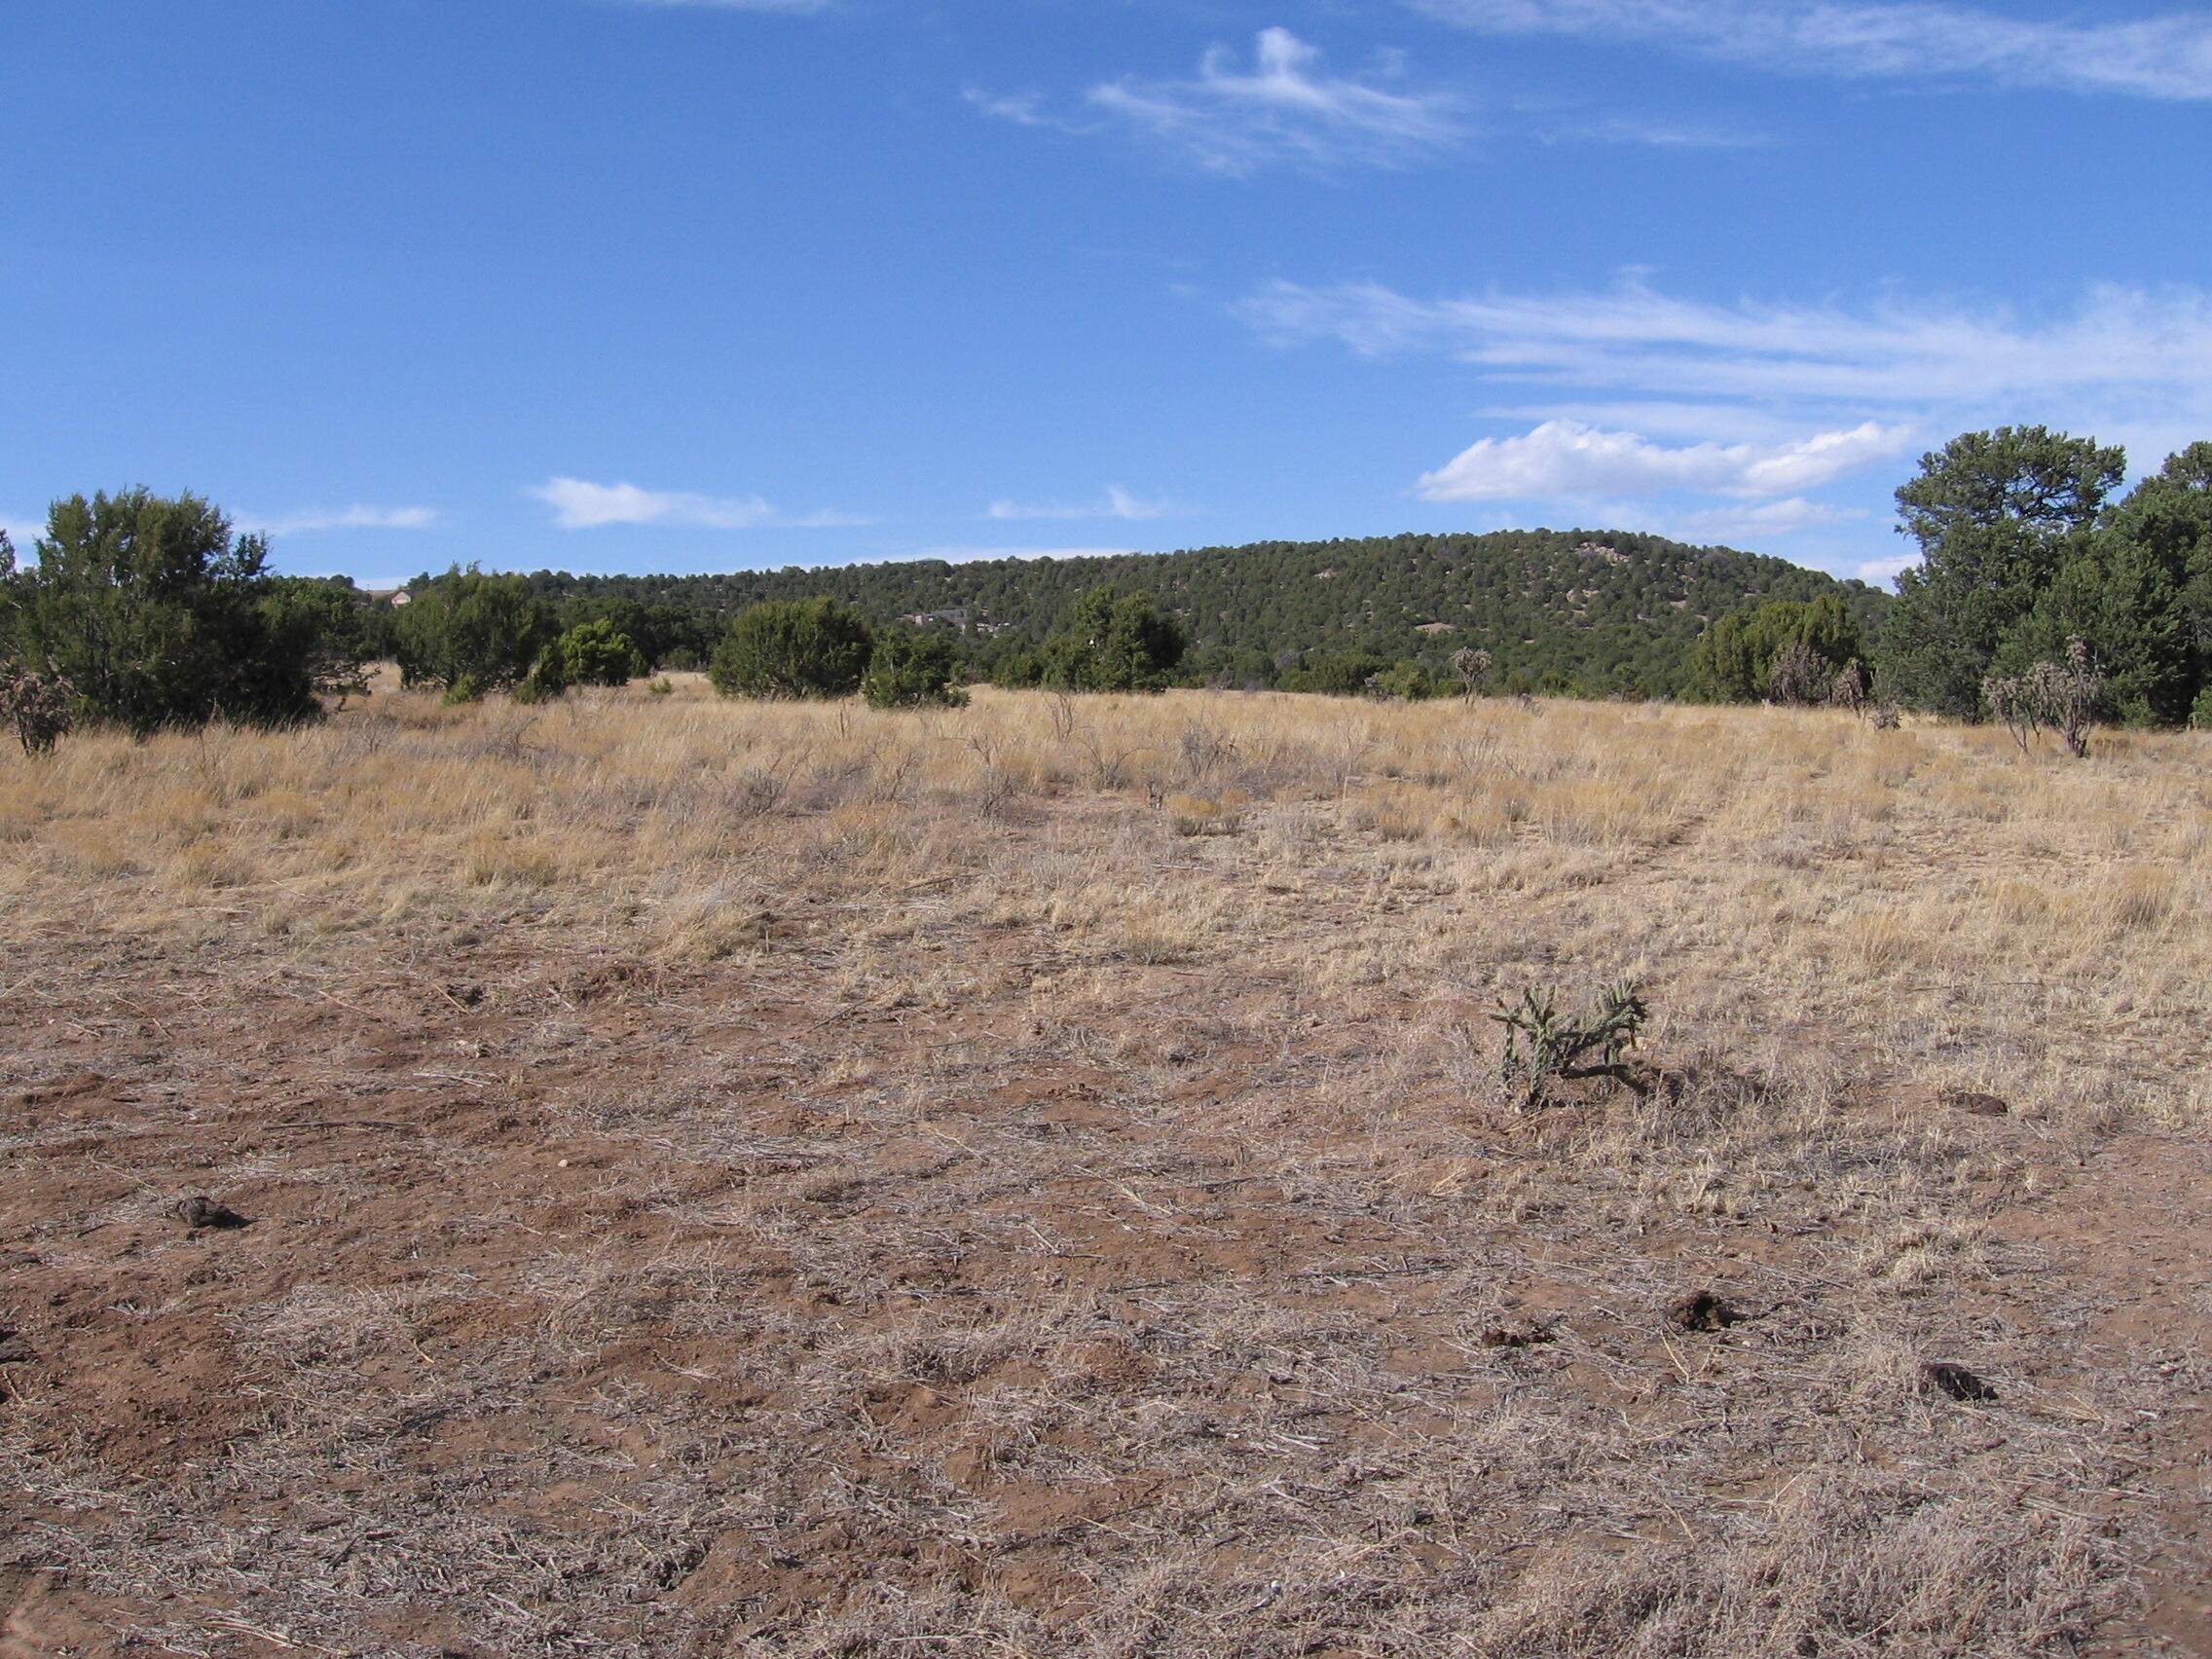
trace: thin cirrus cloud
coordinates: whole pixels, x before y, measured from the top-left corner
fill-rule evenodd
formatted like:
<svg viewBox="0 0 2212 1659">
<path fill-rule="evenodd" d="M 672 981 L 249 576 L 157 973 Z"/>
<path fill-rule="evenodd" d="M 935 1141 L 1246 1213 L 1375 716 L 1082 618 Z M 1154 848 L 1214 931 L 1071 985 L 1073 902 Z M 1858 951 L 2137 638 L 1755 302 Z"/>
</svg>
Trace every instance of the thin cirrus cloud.
<svg viewBox="0 0 2212 1659">
<path fill-rule="evenodd" d="M 1407 0 L 1416 10 L 1446 22 L 1493 35 L 1548 35 L 1657 44 L 1700 56 L 1784 72 L 1859 78 L 1976 79 L 2007 86 L 2180 100 L 2212 99 L 2212 17 L 2184 13 L 2134 19 L 2077 23 L 2023 19 L 1977 8 L 1923 3 L 1855 3 L 1851 0 Z"/>
<path fill-rule="evenodd" d="M 1602 430 L 1571 420 L 1550 420 L 1522 436 L 1482 439 L 1417 482 L 1416 494 L 1435 502 L 1651 495 L 1677 490 L 1747 498 L 1777 498 L 1834 482 L 1872 462 L 1903 452 L 1911 429 L 1867 422 L 1849 429 L 1821 432 L 1797 442 L 1772 445 L 1702 443 L 1669 447 L 1633 432 Z M 1821 520 L 1812 504 L 1800 500 L 1766 515 L 1766 529 L 1796 529 Z M 1757 523 L 1739 510 L 1730 522 Z"/>
<path fill-rule="evenodd" d="M 868 518 L 830 511 L 786 517 L 759 496 L 729 498 L 691 493 L 650 491 L 626 482 L 604 484 L 567 477 L 556 477 L 527 493 L 554 508 L 556 527 L 566 530 L 585 530 L 613 526 L 659 526 L 732 530 L 775 526 L 787 528 L 821 528 L 862 526 L 874 522 Z"/>
<path fill-rule="evenodd" d="M 1037 95 L 996 97 L 971 90 L 968 100 L 986 113 L 1025 125 L 1080 133 L 1118 132 L 1181 159 L 1206 171 L 1239 177 L 1274 165 L 1326 172 L 1347 166 L 1401 166 L 1456 147 L 1465 135 L 1453 97 L 1444 93 L 1407 92 L 1320 72 L 1320 51 L 1282 27 L 1261 30 L 1249 68 L 1230 48 L 1216 47 L 1203 54 L 1195 80 L 1148 80 L 1130 77 L 1092 86 L 1073 112 L 1057 111 Z"/>
<path fill-rule="evenodd" d="M 2138 422 L 2200 422 L 2212 414 L 2212 297 L 2194 288 L 2093 287 L 2067 313 L 2031 321 L 1998 308 L 1892 298 L 1864 308 L 1677 299 L 1633 279 L 1607 291 L 1544 295 L 1504 293 L 1426 301 L 1364 282 L 1318 288 L 1277 281 L 1244 300 L 1239 313 L 1262 336 L 1284 343 L 1331 339 L 1365 356 L 1437 350 L 1497 379 L 1597 389 L 1612 396 L 1646 397 L 1677 419 L 1700 404 L 1857 407 L 1872 417 L 1886 411 L 2017 404 L 2125 407 Z"/>
<path fill-rule="evenodd" d="M 335 510 L 310 510 L 277 517 L 247 516 L 240 519 L 240 528 L 274 536 L 343 530 L 376 529 L 412 531 L 433 528 L 441 521 L 437 510 L 421 506 L 383 508 L 357 504 Z"/>
<path fill-rule="evenodd" d="M 1085 504 L 1026 504 L 1010 499 L 994 500 L 984 515 L 991 520 L 1074 520 L 1096 519 L 1148 520 L 1162 517 L 1174 510 L 1172 503 L 1164 500 L 1146 501 L 1118 487 L 1109 486 L 1104 501 Z"/>
</svg>

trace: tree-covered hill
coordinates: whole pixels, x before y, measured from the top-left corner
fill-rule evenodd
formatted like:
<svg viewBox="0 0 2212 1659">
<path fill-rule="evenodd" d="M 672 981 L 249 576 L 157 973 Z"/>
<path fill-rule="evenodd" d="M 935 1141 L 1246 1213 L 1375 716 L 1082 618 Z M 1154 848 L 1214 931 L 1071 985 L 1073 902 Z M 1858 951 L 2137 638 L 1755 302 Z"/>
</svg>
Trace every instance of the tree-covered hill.
<svg viewBox="0 0 2212 1659">
<path fill-rule="evenodd" d="M 1772 558 L 1629 533 L 1509 531 L 1497 533 L 1263 543 L 1161 554 L 949 563 L 927 561 L 686 576 L 575 576 L 541 571 L 531 583 L 552 600 L 675 606 L 715 629 L 751 603 L 833 595 L 877 623 L 927 616 L 963 629 L 978 666 L 1043 640 L 1068 617 L 1083 594 L 1105 583 L 1147 590 L 1181 620 L 1190 638 L 1186 679 L 1267 682 L 1304 663 L 1357 653 L 1440 667 L 1462 645 L 1491 651 L 1499 686 L 1595 693 L 1681 694 L 1690 688 L 1692 645 L 1711 618 L 1768 601 L 1841 596 L 1866 637 L 1876 633 L 1889 596 Z"/>
</svg>

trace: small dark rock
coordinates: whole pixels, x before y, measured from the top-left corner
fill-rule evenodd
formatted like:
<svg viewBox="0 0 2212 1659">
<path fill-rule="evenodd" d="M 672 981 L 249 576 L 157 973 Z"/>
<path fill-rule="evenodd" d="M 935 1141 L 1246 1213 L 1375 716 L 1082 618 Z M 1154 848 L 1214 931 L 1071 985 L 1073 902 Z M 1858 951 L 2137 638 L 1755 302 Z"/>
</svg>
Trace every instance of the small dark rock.
<svg viewBox="0 0 2212 1659">
<path fill-rule="evenodd" d="M 1965 1367 L 1949 1362 L 1928 1362 L 1921 1367 L 1923 1386 L 1939 1390 L 1955 1400 L 1963 1402 L 1990 1402 L 1998 1398 L 1995 1388 Z"/>
<path fill-rule="evenodd" d="M 1745 1316 L 1742 1312 L 1709 1288 L 1684 1293 L 1668 1307 L 1668 1319 L 1683 1331 L 1702 1332 L 1719 1331 L 1740 1322 Z"/>
<path fill-rule="evenodd" d="M 25 1363 L 35 1358 L 33 1351 L 18 1332 L 11 1329 L 0 1329 L 0 1365 Z"/>
<path fill-rule="evenodd" d="M 1556 1335 L 1554 1328 L 1530 1320 L 1519 1320 L 1488 1327 L 1483 1334 L 1482 1341 L 1487 1347 L 1523 1348 L 1554 1342 Z"/>
<path fill-rule="evenodd" d="M 2005 1099 L 1990 1093 L 1955 1088 L 1943 1088 L 1937 1097 L 1942 1105 L 1974 1115 L 1991 1116 L 2009 1115 L 2010 1111 L 2009 1103 Z"/>
<path fill-rule="evenodd" d="M 248 1220 L 226 1206 L 203 1195 L 189 1197 L 179 1201 L 173 1212 L 193 1233 L 204 1229 L 233 1230 L 248 1226 Z"/>
</svg>

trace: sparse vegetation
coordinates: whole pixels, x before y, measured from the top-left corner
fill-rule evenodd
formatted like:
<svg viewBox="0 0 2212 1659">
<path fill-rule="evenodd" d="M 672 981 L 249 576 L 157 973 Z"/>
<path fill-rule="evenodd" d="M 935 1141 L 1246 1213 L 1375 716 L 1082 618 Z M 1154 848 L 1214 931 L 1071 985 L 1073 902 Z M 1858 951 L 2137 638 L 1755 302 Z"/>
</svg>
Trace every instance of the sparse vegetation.
<svg viewBox="0 0 2212 1659">
<path fill-rule="evenodd" d="M 1579 1015 L 1570 1018 L 1558 1013 L 1556 989 L 1524 986 L 1518 1004 L 1502 1004 L 1489 1016 L 1505 1029 L 1498 1075 L 1524 1111 L 1544 1105 L 1558 1084 L 1601 1078 L 1624 1084 L 1633 1081 L 1623 1055 L 1636 1042 L 1649 1011 L 1637 986 L 1625 980 L 1603 991 Z"/>
<path fill-rule="evenodd" d="M 1901 1653 L 2059 1655 L 2125 1638 L 2164 1505 L 2141 1471 L 2185 1463 L 2201 1362 L 2188 1279 L 2135 1245 L 2190 1251 L 2206 1232 L 2200 986 L 2212 972 L 2212 810 L 2197 734 L 2112 731 L 2084 766 L 2022 767 L 2001 729 L 1912 721 L 1883 731 L 1837 710 L 1246 697 L 977 693 L 928 719 L 848 703 L 726 701 L 681 677 L 525 707 L 387 690 L 298 731 L 82 732 L 48 757 L 0 756 L 0 1004 L 10 1113 L 0 1193 L 16 1336 L 0 1435 L 15 1565 L 54 1608 L 151 1650 L 222 1653 L 243 1626 L 335 1652 L 1148 1654 Z M 1505 1036 L 1481 1012 L 1534 985 L 1642 984 L 1636 1090 L 1559 1084 L 1531 1114 L 1496 1086 Z M 1669 1312 L 1691 1290 L 1741 1314 L 1683 1325 Z M 1996 1397 L 1929 1386 L 1930 1366 L 1957 1366 Z M 190 1198 L 251 1223 L 193 1227 Z"/>
</svg>

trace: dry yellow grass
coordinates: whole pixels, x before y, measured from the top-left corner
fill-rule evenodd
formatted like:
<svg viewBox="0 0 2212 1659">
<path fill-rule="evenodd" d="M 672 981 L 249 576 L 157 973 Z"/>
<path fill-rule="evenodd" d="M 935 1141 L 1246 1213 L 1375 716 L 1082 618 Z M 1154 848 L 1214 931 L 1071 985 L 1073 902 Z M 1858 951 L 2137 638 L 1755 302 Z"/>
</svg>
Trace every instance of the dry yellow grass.
<svg viewBox="0 0 2212 1659">
<path fill-rule="evenodd" d="M 111 1367 L 173 1330 L 222 1356 L 205 1442 L 88 1420 L 89 1382 L 17 1367 L 5 1447 L 32 1507 L 10 1562 L 65 1568 L 110 1623 L 179 1652 L 242 1653 L 225 1618 L 333 1652 L 1690 1655 L 2065 1653 L 2127 1603 L 2151 1524 L 2116 1497 L 2147 1403 L 2205 1363 L 2180 1340 L 2091 1377 L 2097 1271 L 2055 1232 L 2094 1210 L 2068 1173 L 2121 1135 L 2195 1148 L 2212 1125 L 2205 1007 L 2212 977 L 2212 741 L 2114 733 L 2087 763 L 2020 756 L 2005 733 L 1926 724 L 1883 732 L 1834 714 L 1508 701 L 1392 705 L 1240 693 L 1082 698 L 984 692 L 958 712 L 734 704 L 678 685 L 452 710 L 389 690 L 304 732 L 71 740 L 51 759 L 0 758 L 0 1001 L 19 1100 L 0 1181 L 57 1313 L 29 1335 L 56 1354 L 112 1329 Z M 1622 977 L 1646 985 L 1662 1088 L 1516 1116 L 1496 1086 L 1491 1005 L 1531 983 L 1577 995 Z M 158 1206 L 189 1185 L 274 1219 L 216 1246 L 162 1235 Z M 1763 1315 L 1722 1339 L 1669 1332 L 1657 1310 L 1698 1281 L 1722 1282 Z M 2002 1419 L 1921 1392 L 1919 1361 L 1968 1355 L 2002 1379 Z M 2001 1121 L 1934 1106 L 1952 1087 L 2007 1097 Z"/>
<path fill-rule="evenodd" d="M 1375 705 L 1235 693 L 1058 700 L 983 691 L 971 709 L 912 716 L 843 707 L 729 705 L 681 678 L 676 698 L 589 693 L 547 708 L 446 708 L 388 693 L 310 732 L 74 742 L 49 763 L 11 760 L 0 773 L 0 898 L 18 917 L 52 908 L 128 931 L 219 934 L 242 925 L 312 942 L 424 916 L 535 914 L 682 960 L 756 942 L 756 913 L 792 892 L 857 904 L 855 935 L 912 925 L 912 884 L 988 888 L 997 926 L 1049 919 L 1110 955 L 1129 940 L 1193 960 L 1292 966 L 1318 990 L 1385 982 L 1483 1002 L 1539 962 L 1565 982 L 1644 977 L 1675 1026 L 1757 1045 L 1817 1029 L 1825 1045 L 1908 1058 L 1934 1077 L 1997 1087 L 2052 1113 L 2125 1111 L 2173 1124 L 2202 1120 L 2206 1083 L 2182 1063 L 2212 960 L 2212 745 L 2198 735 L 2109 735 L 2087 765 L 2021 757 L 2004 733 L 1944 726 L 1881 732 L 1835 714 L 1550 703 Z M 1077 828 L 1010 862 L 994 829 L 1023 810 L 1071 815 Z M 1299 897 L 1321 889 L 1362 902 L 1318 934 L 1298 926 Z"/>
</svg>

